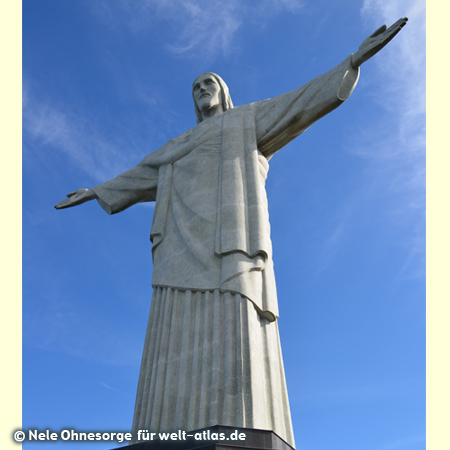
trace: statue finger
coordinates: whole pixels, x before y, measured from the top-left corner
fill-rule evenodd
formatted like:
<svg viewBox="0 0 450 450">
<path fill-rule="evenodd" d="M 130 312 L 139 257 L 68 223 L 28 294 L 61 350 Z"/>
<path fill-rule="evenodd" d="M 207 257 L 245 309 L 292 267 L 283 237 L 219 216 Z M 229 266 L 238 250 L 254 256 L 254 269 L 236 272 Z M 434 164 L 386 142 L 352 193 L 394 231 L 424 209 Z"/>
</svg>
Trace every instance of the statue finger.
<svg viewBox="0 0 450 450">
<path fill-rule="evenodd" d="M 406 23 L 408 19 L 406 18 L 402 18 L 392 25 L 384 32 L 382 36 L 380 36 L 380 42 L 381 48 L 388 44 L 400 31 L 405 24 L 406 26 Z"/>
<path fill-rule="evenodd" d="M 394 25 L 402 27 L 407 23 L 409 19 L 407 18 L 409 17 L 402 17 L 404 18 L 400 18 L 397 22 L 396 21 Z"/>
<path fill-rule="evenodd" d="M 399 30 L 404 26 L 405 26 L 408 20 L 407 16 L 398 20 L 385 31 L 388 33 L 389 33 L 395 30 Z"/>
<path fill-rule="evenodd" d="M 71 192 L 67 194 L 67 198 L 68 196 L 69 198 L 75 195 L 81 195 L 87 192 L 89 190 L 85 188 L 81 188 L 79 189 Z"/>
<path fill-rule="evenodd" d="M 379 50 L 384 47 L 400 32 L 401 28 L 398 28 L 390 33 L 390 34 L 385 36 L 380 44 L 380 46 Z"/>
<path fill-rule="evenodd" d="M 369 38 L 372 38 L 377 36 L 384 32 L 387 28 L 387 26 L 385 25 L 383 25 L 380 27 L 369 36 Z"/>
<path fill-rule="evenodd" d="M 57 209 L 61 209 L 65 207 L 70 204 L 70 200 L 68 199 L 66 199 L 56 204 L 55 207 Z"/>
<path fill-rule="evenodd" d="M 388 42 L 391 40 L 400 32 L 404 25 L 406 25 L 406 21 L 395 27 L 390 27 L 386 32 L 386 42 Z"/>
</svg>

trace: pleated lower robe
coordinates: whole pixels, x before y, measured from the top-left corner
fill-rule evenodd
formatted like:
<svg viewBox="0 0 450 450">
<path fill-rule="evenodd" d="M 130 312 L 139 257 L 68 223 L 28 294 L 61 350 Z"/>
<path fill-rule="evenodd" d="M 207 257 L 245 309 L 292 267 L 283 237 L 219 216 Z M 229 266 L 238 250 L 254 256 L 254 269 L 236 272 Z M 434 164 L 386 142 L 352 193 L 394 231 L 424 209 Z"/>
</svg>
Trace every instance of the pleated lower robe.
<svg viewBox="0 0 450 450">
<path fill-rule="evenodd" d="M 133 426 L 134 436 L 141 429 L 166 431 L 193 430 L 219 424 L 275 431 L 280 437 L 294 447 L 294 441 L 277 323 L 261 318 L 252 302 L 238 294 L 221 293 L 217 290 L 203 292 L 182 291 L 169 288 L 155 288 L 153 296 L 140 373 Z"/>
</svg>

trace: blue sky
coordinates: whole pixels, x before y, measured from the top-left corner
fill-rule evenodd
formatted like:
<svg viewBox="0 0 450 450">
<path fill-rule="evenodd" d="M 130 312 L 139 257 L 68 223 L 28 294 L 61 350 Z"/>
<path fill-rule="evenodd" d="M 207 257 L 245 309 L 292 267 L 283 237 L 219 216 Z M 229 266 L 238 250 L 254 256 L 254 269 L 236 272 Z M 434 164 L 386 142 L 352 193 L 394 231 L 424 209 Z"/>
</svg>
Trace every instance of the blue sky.
<svg viewBox="0 0 450 450">
<path fill-rule="evenodd" d="M 280 332 L 297 449 L 414 450 L 425 449 L 425 6 L 423 1 L 220 1 L 23 1 L 23 427 L 90 430 L 127 430 L 131 426 L 138 375 L 151 295 L 151 250 L 149 236 L 154 204 L 138 205 L 118 215 L 109 216 L 94 202 L 59 212 L 52 206 L 78 187 L 92 187 L 137 164 L 148 153 L 196 124 L 190 88 L 195 77 L 205 71 L 218 72 L 227 83 L 235 106 L 290 92 L 345 59 L 377 27 L 408 15 L 410 22 L 386 49 L 362 66 L 360 81 L 349 101 L 316 124 L 272 158 L 267 186 L 280 311 Z M 22 448 L 108 448 L 108 444 L 64 443 L 51 444 L 24 444 Z"/>
</svg>

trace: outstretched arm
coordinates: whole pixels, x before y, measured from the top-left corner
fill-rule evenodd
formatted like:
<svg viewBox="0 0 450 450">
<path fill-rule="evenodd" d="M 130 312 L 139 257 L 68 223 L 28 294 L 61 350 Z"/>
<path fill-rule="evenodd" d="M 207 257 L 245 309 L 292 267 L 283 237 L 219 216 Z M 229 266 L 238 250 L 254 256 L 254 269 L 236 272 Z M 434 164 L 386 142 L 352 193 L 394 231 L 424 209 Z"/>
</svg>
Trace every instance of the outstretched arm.
<svg viewBox="0 0 450 450">
<path fill-rule="evenodd" d="M 385 46 L 398 34 L 402 27 L 406 25 L 408 18 L 405 17 L 400 19 L 388 28 L 385 24 L 379 28 L 372 34 L 362 42 L 357 52 L 352 55 L 352 65 L 355 69 L 369 59 L 378 52 Z"/>
<path fill-rule="evenodd" d="M 385 24 L 362 42 L 357 52 L 348 57 L 340 64 L 326 73 L 317 77 L 310 82 L 296 90 L 267 100 L 255 103 L 256 129 L 258 148 L 268 159 L 284 146 L 302 133 L 315 122 L 341 105 L 351 94 L 358 80 L 359 74 L 359 66 L 379 51 L 390 42 L 407 22 L 408 18 L 401 18 L 388 29 Z"/>
<path fill-rule="evenodd" d="M 86 202 L 97 198 L 94 192 L 90 189 L 83 188 L 76 191 L 70 192 L 67 196 L 68 198 L 58 203 L 55 207 L 57 209 L 62 209 L 79 205 Z"/>
<path fill-rule="evenodd" d="M 158 167 L 152 165 L 146 161 L 151 154 L 135 167 L 125 172 L 113 179 L 89 189 L 79 189 L 68 194 L 66 199 L 55 205 L 55 209 L 62 209 L 76 206 L 91 200 L 96 199 L 102 208 L 109 214 L 115 214 L 139 202 L 147 202 L 156 200 L 156 191 L 159 173 Z"/>
</svg>

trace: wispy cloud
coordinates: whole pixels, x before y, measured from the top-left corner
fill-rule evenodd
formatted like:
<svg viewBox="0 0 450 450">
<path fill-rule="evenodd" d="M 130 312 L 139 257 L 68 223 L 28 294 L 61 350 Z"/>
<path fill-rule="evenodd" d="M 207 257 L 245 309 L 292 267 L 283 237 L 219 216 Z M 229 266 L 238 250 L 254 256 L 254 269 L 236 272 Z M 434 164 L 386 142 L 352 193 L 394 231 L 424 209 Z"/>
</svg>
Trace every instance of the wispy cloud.
<svg viewBox="0 0 450 450">
<path fill-rule="evenodd" d="M 141 355 L 140 350 L 143 337 L 135 334 L 132 328 L 125 326 L 121 329 L 111 329 L 104 317 L 94 316 L 87 311 L 83 313 L 72 304 L 64 300 L 64 295 L 58 295 L 58 287 L 53 292 L 49 292 L 45 302 L 40 305 L 28 306 L 24 312 L 23 342 L 29 347 L 64 353 L 89 361 L 95 361 L 114 366 L 129 365 L 135 365 L 139 363 Z"/>
<path fill-rule="evenodd" d="M 348 151 L 367 160 L 367 186 L 376 196 L 389 198 L 390 216 L 393 224 L 406 229 L 404 242 L 399 243 L 410 251 L 399 277 L 424 277 L 425 243 L 425 2 L 421 0 L 408 1 L 404 0 L 365 0 L 361 12 L 362 18 L 366 25 L 369 33 L 385 22 L 388 26 L 401 17 L 408 16 L 409 22 L 388 46 L 372 59 L 370 71 L 362 67 L 361 88 L 367 86 L 367 79 L 373 89 L 373 94 L 364 92 L 386 112 L 378 117 L 376 122 L 370 123 L 370 130 L 355 129 L 348 143 Z"/>
<path fill-rule="evenodd" d="M 107 389 L 121 394 L 125 394 L 126 395 L 124 392 L 110 386 L 106 383 L 104 382 L 100 382 L 100 385 Z"/>
<path fill-rule="evenodd" d="M 379 81 L 380 88 L 389 95 L 390 103 L 383 103 L 384 107 L 389 110 L 395 109 L 397 117 L 398 135 L 399 143 L 404 145 L 392 157 L 398 157 L 404 147 L 413 145 L 412 151 L 422 150 L 425 142 L 425 69 L 426 61 L 425 20 L 425 2 L 421 0 L 408 1 L 402 0 L 387 1 L 383 0 L 365 0 L 361 13 L 363 19 L 369 27 L 376 28 L 382 23 L 389 25 L 401 17 L 406 16 L 410 19 L 406 26 L 382 52 L 382 57 L 375 57 L 374 61 L 378 68 L 376 76 Z M 389 157 L 389 155 L 382 152 L 380 156 Z M 409 154 L 409 159 L 413 158 Z"/>
<path fill-rule="evenodd" d="M 226 54 L 230 52 L 231 45 L 239 29 L 243 26 L 252 25 L 261 27 L 277 14 L 282 11 L 298 12 L 302 4 L 299 0 L 260 0 L 256 2 L 243 2 L 239 0 L 220 0 L 213 2 L 206 0 L 170 0 L 162 2 L 151 0 L 111 2 L 103 0 L 95 2 L 89 2 L 88 7 L 99 17 L 110 26 L 117 29 L 125 29 L 134 35 L 140 36 L 157 31 L 159 40 L 165 43 L 167 49 L 177 55 L 193 56 L 198 55 L 204 60 L 218 54 Z"/>
<path fill-rule="evenodd" d="M 86 111 L 82 114 L 78 113 L 71 105 L 61 103 L 42 94 L 35 94 L 40 91 L 31 83 L 25 79 L 23 85 L 23 127 L 24 137 L 37 144 L 50 147 L 56 152 L 66 155 L 77 168 L 83 171 L 96 182 L 103 181 L 122 172 L 126 168 L 134 166 L 142 156 L 137 152 L 130 151 L 130 144 L 123 143 L 123 138 L 114 137 L 109 139 L 98 131 L 96 120 L 86 115 Z M 29 146 L 24 145 L 24 152 L 30 151 Z"/>
<path fill-rule="evenodd" d="M 409 21 L 407 25 L 381 53 L 373 59 L 377 69 L 370 83 L 378 83 L 379 92 L 384 93 L 382 106 L 389 112 L 396 111 L 392 114 L 387 115 L 389 122 L 380 121 L 380 141 L 371 146 L 358 147 L 357 153 L 364 157 L 385 161 L 399 162 L 403 165 L 407 165 L 413 170 L 408 174 L 410 181 L 409 186 L 414 185 L 423 187 L 423 173 L 425 134 L 425 66 L 426 62 L 425 47 L 425 2 L 421 0 L 408 1 L 404 0 L 387 1 L 383 0 L 365 0 L 361 13 L 363 19 L 369 27 L 376 28 L 382 23 L 389 25 L 402 16 L 409 16 Z M 397 142 L 392 143 L 393 137 Z M 376 144 L 377 151 L 373 151 Z"/>
<path fill-rule="evenodd" d="M 426 438 L 424 434 L 417 434 L 419 435 L 415 435 L 404 438 L 399 439 L 391 443 L 386 444 L 382 449 L 383 450 L 407 449 L 411 446 L 415 446 L 417 444 L 424 443 L 426 442 Z M 418 447 L 413 447 L 416 448 Z"/>
<path fill-rule="evenodd" d="M 348 231 L 348 225 L 352 218 L 355 212 L 355 202 L 351 200 L 341 207 L 340 212 L 333 222 L 335 225 L 333 229 L 328 231 L 327 236 L 320 240 L 322 241 L 321 249 L 318 253 L 317 258 L 317 266 L 315 274 L 319 274 L 328 268 L 332 264 L 341 248 L 344 237 Z"/>
</svg>

